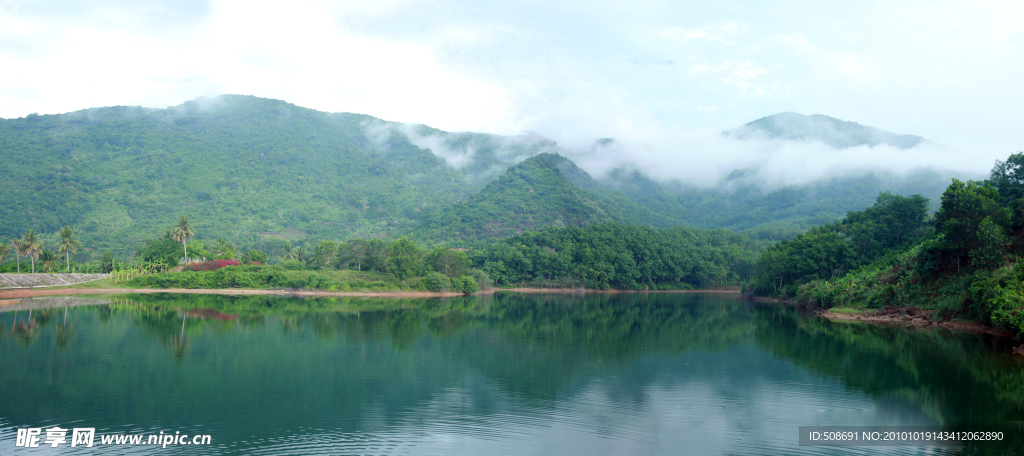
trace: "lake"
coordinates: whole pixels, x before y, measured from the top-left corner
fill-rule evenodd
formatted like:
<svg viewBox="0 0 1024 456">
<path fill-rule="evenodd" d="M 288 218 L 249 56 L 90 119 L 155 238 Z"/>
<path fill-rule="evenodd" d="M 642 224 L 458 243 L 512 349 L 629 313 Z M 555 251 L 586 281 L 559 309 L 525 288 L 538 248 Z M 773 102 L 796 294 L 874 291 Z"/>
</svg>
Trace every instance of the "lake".
<svg viewBox="0 0 1024 456">
<path fill-rule="evenodd" d="M 0 454 L 290 454 L 535 455 L 992 454 L 1024 454 L 1024 361 L 1011 353 L 1010 341 L 989 336 L 830 322 L 785 305 L 747 302 L 726 294 L 524 294 L 500 293 L 491 296 L 439 299 L 239 297 L 175 294 L 33 298 L 0 310 Z M 931 426 L 970 431 L 999 428 L 1004 440 L 957 446 L 800 447 L 799 426 Z M 41 442 L 53 426 L 95 429 L 95 446 L 70 448 L 70 444 L 32 448 L 16 447 L 18 429 L 42 428 Z M 102 434 L 159 435 L 210 435 L 210 445 L 102 445 Z"/>
</svg>

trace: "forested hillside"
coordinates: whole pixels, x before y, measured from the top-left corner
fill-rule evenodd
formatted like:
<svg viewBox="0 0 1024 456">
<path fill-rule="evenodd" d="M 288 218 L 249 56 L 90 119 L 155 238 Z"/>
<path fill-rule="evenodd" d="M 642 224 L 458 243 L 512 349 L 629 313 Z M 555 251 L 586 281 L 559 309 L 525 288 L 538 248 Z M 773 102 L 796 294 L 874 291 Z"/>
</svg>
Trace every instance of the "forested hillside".
<svg viewBox="0 0 1024 456">
<path fill-rule="evenodd" d="M 743 232 L 758 239 L 771 240 L 788 239 L 811 228 L 841 219 L 847 212 L 861 209 L 872 204 L 880 191 L 906 195 L 919 194 L 935 202 L 950 182 L 950 174 L 926 168 L 902 176 L 883 171 L 873 171 L 854 173 L 818 180 L 807 184 L 787 186 L 766 191 L 758 183 L 747 181 L 743 171 L 735 172 L 716 188 L 704 188 L 689 186 L 679 182 L 663 184 L 654 181 L 640 173 L 619 170 L 609 175 L 607 188 L 614 189 L 614 193 L 669 219 L 670 224 L 686 224 L 702 228 L 720 227 Z"/>
<path fill-rule="evenodd" d="M 725 227 L 764 240 L 785 239 L 866 205 L 882 190 L 937 196 L 948 183 L 948 176 L 926 171 L 905 177 L 876 172 L 850 174 L 805 185 L 767 189 L 738 170 L 714 187 L 704 188 L 677 181 L 656 181 L 635 170 L 619 169 L 606 176 L 591 176 L 563 156 L 572 155 L 552 141 L 536 135 L 502 136 L 467 132 L 451 133 L 424 126 L 392 123 L 359 114 L 318 112 L 281 101 L 247 96 L 228 95 L 191 101 L 165 110 L 130 107 L 97 108 L 58 115 L 33 115 L 17 119 L 0 119 L 0 239 L 10 240 L 35 229 L 46 246 L 54 245 L 61 227 L 72 226 L 82 246 L 71 258 L 80 261 L 96 260 L 106 248 L 125 259 L 147 240 L 159 239 L 181 214 L 193 221 L 197 240 L 225 239 L 245 249 L 256 248 L 278 255 L 286 241 L 312 245 L 327 239 L 409 237 L 428 244 L 466 246 L 548 226 L 567 227 L 609 222 L 665 227 L 683 224 L 703 228 Z"/>
<path fill-rule="evenodd" d="M 470 193 L 463 176 L 431 152 L 412 145 L 396 134 L 380 138 L 386 148 L 374 147 L 363 133 L 360 124 L 373 119 L 362 115 L 321 113 L 279 101 L 241 96 L 222 96 L 163 110 L 122 107 L 93 109 L 62 115 L 36 116 L 0 121 L 0 234 L 5 240 L 32 229 L 51 234 L 64 225 L 75 225 L 86 241 L 85 250 L 107 248 L 121 249 L 159 235 L 181 214 L 189 214 L 199 232 L 211 237 L 223 236 L 248 244 L 265 237 L 298 238 L 307 235 L 326 238 L 349 234 L 375 235 L 397 230 L 429 210 L 454 202 Z"/>
<path fill-rule="evenodd" d="M 450 243 L 454 245 L 471 245 L 478 241 L 505 237 L 548 226 L 561 227 L 578 227 L 598 223 L 613 222 L 645 225 L 668 226 L 672 223 L 667 218 L 617 195 L 604 191 L 598 196 L 582 188 L 599 188 L 587 174 L 570 161 L 556 154 L 545 153 L 530 158 L 515 166 L 469 199 L 428 216 L 420 229 L 413 232 L 416 237 L 440 243 Z M 575 186 L 570 179 L 581 184 Z"/>
<path fill-rule="evenodd" d="M 790 241 L 780 243 L 763 253 L 757 264 L 756 290 L 764 295 L 793 297 L 827 306 L 844 305 L 859 307 L 910 306 L 933 310 L 936 318 L 966 317 L 1003 326 L 1015 332 L 1024 333 L 1024 236 L 1024 153 L 1016 153 L 1005 162 L 997 162 L 988 180 L 963 182 L 955 179 L 941 196 L 941 207 L 932 218 L 926 217 L 923 198 L 917 195 L 908 198 L 883 194 L 874 207 L 862 212 L 852 212 L 842 222 L 814 229 Z"/>
</svg>

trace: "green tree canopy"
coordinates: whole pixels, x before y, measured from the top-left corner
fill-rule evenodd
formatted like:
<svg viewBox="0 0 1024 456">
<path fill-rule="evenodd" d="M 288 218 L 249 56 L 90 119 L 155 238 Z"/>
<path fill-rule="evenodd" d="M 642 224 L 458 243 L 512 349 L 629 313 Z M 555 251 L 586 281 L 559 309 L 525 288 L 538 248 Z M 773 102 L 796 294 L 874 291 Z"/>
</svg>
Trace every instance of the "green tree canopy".
<svg viewBox="0 0 1024 456">
<path fill-rule="evenodd" d="M 459 277 L 467 273 L 471 267 L 471 263 L 465 252 L 442 247 L 436 247 L 427 255 L 426 260 L 427 265 L 433 270 L 444 274 L 449 277 Z"/>
<path fill-rule="evenodd" d="M 423 262 L 419 251 L 414 242 L 403 237 L 391 243 L 388 249 L 388 257 L 386 261 L 387 272 L 391 273 L 404 282 L 406 278 L 419 274 L 422 270 L 423 266 Z"/>
<path fill-rule="evenodd" d="M 137 251 L 138 255 L 141 260 L 153 263 L 161 264 L 167 267 L 172 267 L 177 265 L 181 257 L 177 250 L 178 244 L 173 240 L 166 237 L 158 239 L 145 241 L 145 245 Z"/>
<path fill-rule="evenodd" d="M 968 257 L 970 251 L 980 247 L 978 231 L 983 221 L 987 218 L 1000 227 L 1009 226 L 1010 214 L 1008 209 L 999 205 L 999 192 L 993 187 L 985 183 L 973 181 L 964 182 L 954 179 L 952 183 L 942 196 L 940 209 L 935 215 L 935 229 L 943 238 L 942 247 L 955 256 L 958 265 Z"/>
<path fill-rule="evenodd" d="M 997 161 L 990 174 L 990 178 L 985 182 L 998 190 L 1000 205 L 1006 205 L 1011 201 L 1024 197 L 1024 153 L 1018 152 L 1009 156 L 1006 161 Z"/>
<path fill-rule="evenodd" d="M 337 244 L 335 242 L 328 240 L 324 240 L 317 244 L 314 251 L 314 262 L 316 266 L 325 269 L 331 267 L 334 263 L 338 248 Z"/>
</svg>

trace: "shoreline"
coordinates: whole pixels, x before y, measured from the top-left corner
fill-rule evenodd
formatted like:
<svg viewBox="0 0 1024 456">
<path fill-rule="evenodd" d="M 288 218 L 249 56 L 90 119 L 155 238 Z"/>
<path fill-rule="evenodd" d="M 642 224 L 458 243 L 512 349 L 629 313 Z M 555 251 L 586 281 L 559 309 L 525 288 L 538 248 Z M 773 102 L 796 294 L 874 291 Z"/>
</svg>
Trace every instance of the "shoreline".
<svg viewBox="0 0 1024 456">
<path fill-rule="evenodd" d="M 953 331 L 968 332 L 1018 340 L 1016 334 L 1002 328 L 974 321 L 956 320 L 945 320 L 935 321 L 929 315 L 933 312 L 910 307 L 905 308 L 888 308 L 866 313 L 837 313 L 830 310 L 816 310 L 815 315 L 834 321 L 842 321 L 859 322 L 887 326 L 898 326 L 910 329 L 942 328 Z"/>
<path fill-rule="evenodd" d="M 510 288 L 496 288 L 471 294 L 452 292 L 424 292 L 402 291 L 374 292 L 341 292 L 275 289 L 215 289 L 151 288 L 42 288 L 0 289 L 0 307 L 19 303 L 18 298 L 49 296 L 140 293 L 145 294 L 167 293 L 188 294 L 207 294 L 237 296 L 254 296 L 258 295 L 304 297 L 362 297 L 405 298 L 441 298 L 488 295 L 500 292 L 522 293 L 575 294 L 671 293 L 682 293 L 743 294 L 740 290 L 707 289 L 699 290 L 661 290 L 649 291 L 627 290 L 602 290 L 571 288 L 514 287 Z M 1004 329 L 973 321 L 935 321 L 930 318 L 928 311 L 909 307 L 880 309 L 869 313 L 838 313 L 828 309 L 814 309 L 814 315 L 834 321 L 856 322 L 889 326 L 898 326 L 910 329 L 943 328 L 948 330 L 989 335 L 1017 340 L 1017 335 Z M 777 298 L 753 297 L 752 301 L 797 305 L 797 301 Z"/>
<path fill-rule="evenodd" d="M 817 316 L 832 321 L 865 323 L 891 327 L 896 326 L 903 327 L 911 330 L 933 328 L 941 328 L 953 331 L 966 332 L 1010 339 L 1022 342 L 1015 333 L 1002 328 L 975 321 L 963 320 L 945 320 L 935 321 L 930 316 L 934 311 L 910 307 L 890 307 L 858 313 L 835 312 L 830 309 L 822 309 L 815 304 L 808 308 Z M 750 299 L 757 302 L 767 302 L 803 306 L 804 304 L 792 299 L 760 297 L 755 296 Z M 1024 344 L 1019 352 L 1014 352 L 1024 356 Z"/>
<path fill-rule="evenodd" d="M 263 295 L 284 296 L 337 297 L 365 297 L 410 298 L 450 297 L 484 295 L 500 292 L 531 293 L 594 293 L 607 294 L 630 293 L 707 293 L 740 294 L 740 290 L 668 290 L 646 291 L 624 290 L 596 290 L 573 288 L 538 288 L 523 287 L 519 288 L 496 288 L 471 294 L 452 292 L 426 292 L 404 291 L 370 292 L 342 292 L 272 289 L 194 289 L 172 288 L 82 288 L 26 289 L 0 289 L 0 306 L 17 303 L 16 298 L 86 294 L 114 294 L 137 293 L 149 294 L 160 293 L 196 294 L 209 294 L 243 296 Z"/>
</svg>

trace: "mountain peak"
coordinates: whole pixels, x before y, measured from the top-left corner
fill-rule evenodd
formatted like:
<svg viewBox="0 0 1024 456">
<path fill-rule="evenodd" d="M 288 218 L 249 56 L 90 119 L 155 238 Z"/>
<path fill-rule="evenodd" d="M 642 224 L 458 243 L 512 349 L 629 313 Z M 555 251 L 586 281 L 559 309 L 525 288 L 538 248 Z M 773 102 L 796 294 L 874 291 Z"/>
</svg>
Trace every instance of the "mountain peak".
<svg viewBox="0 0 1024 456">
<path fill-rule="evenodd" d="M 836 148 L 848 148 L 866 145 L 872 147 L 883 144 L 903 149 L 915 147 L 920 144 L 930 142 L 919 136 L 893 133 L 876 128 L 819 114 L 807 115 L 791 112 L 783 112 L 755 120 L 735 129 L 724 132 L 727 136 L 745 140 L 759 138 L 805 141 L 818 141 Z"/>
</svg>

